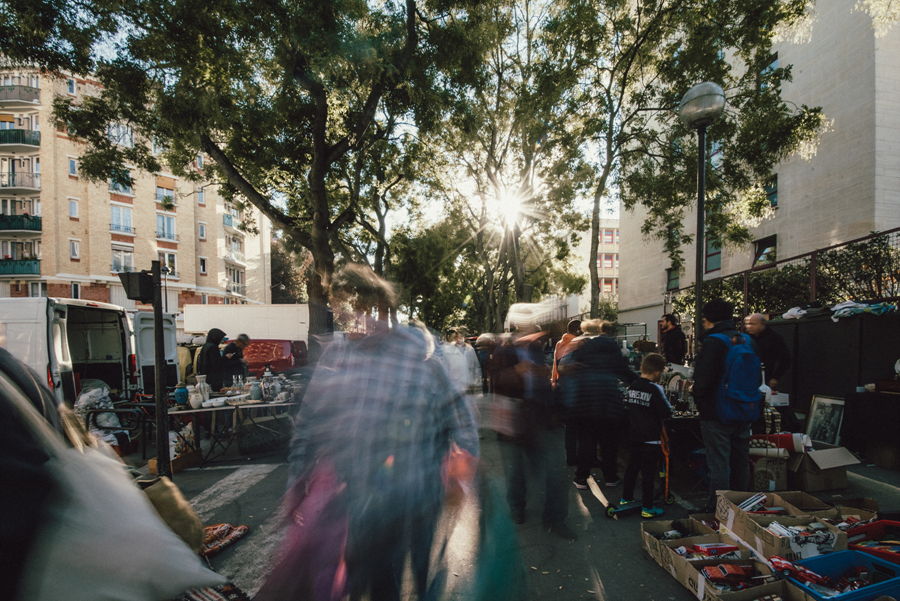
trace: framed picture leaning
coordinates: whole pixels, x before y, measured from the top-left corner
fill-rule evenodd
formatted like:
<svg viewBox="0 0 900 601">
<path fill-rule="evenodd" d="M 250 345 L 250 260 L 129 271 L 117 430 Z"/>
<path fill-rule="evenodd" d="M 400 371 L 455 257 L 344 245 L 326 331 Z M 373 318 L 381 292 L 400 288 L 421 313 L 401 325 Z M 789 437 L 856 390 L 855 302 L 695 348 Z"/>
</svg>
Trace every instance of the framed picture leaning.
<svg viewBox="0 0 900 601">
<path fill-rule="evenodd" d="M 807 420 L 806 433 L 812 440 L 838 446 L 840 438 L 840 432 L 844 411 L 844 399 L 834 397 L 820 396 L 813 396 L 812 402 Z"/>
</svg>

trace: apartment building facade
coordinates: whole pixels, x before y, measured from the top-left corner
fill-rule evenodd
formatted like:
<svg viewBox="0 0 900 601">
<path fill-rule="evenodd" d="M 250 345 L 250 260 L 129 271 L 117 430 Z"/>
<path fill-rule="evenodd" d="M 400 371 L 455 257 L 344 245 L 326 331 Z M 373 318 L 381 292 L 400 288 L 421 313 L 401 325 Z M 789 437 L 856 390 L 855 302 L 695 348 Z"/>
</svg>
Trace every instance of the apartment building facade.
<svg viewBox="0 0 900 601">
<path fill-rule="evenodd" d="M 600 219 L 600 225 L 597 256 L 598 282 L 601 295 L 617 296 L 619 288 L 619 219 Z"/>
<path fill-rule="evenodd" d="M 64 76 L 54 78 L 24 71 L 8 70 L 0 74 L 0 297 L 50 296 L 101 301 L 134 308 L 134 302 L 127 300 L 117 274 L 122 271 L 149 269 L 157 258 L 168 271 L 165 277 L 167 311 L 178 312 L 185 304 L 271 302 L 270 250 L 271 225 L 256 209 L 243 212 L 220 197 L 213 181 L 194 183 L 167 173 L 155 174 L 132 170 L 133 186 L 91 183 L 78 173 L 83 144 L 73 140 L 54 124 L 52 105 L 54 95 L 80 96 L 97 92 L 96 81 Z M 144 143 L 126 126 L 111 124 L 107 133 L 116 144 L 130 145 Z M 255 235 L 244 233 L 240 227 L 243 221 L 252 221 L 259 233 Z M 192 167 L 202 175 L 207 163 L 199 154 Z"/>
<path fill-rule="evenodd" d="M 815 155 L 808 159 L 795 155 L 776 166 L 772 180 L 766 183 L 766 191 L 775 214 L 752 229 L 754 244 L 742 249 L 721 249 L 708 240 L 704 254 L 704 279 L 712 279 L 740 272 L 776 259 L 787 258 L 866 236 L 871 232 L 900 227 L 900 62 L 900 27 L 894 27 L 885 37 L 875 37 L 870 16 L 854 9 L 854 0 L 821 0 L 816 3 L 817 18 L 806 43 L 781 42 L 775 45 L 774 65 L 793 65 L 793 81 L 782 84 L 782 97 L 797 105 L 822 106 L 826 117 L 833 122 L 833 129 L 821 136 Z M 639 230 L 647 214 L 639 209 L 620 214 L 622 267 L 619 300 L 620 321 L 655 323 L 663 313 L 665 292 L 694 284 L 695 245 L 682 245 L 687 268 L 680 273 L 672 270 L 661 242 L 645 240 Z M 685 211 L 686 231 L 694 233 L 697 213 Z"/>
</svg>

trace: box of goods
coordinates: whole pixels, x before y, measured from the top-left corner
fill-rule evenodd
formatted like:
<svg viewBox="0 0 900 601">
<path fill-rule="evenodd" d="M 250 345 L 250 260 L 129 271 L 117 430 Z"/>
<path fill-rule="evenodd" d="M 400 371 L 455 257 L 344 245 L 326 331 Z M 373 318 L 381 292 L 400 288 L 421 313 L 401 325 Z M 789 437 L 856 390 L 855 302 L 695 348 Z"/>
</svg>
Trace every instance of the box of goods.
<svg viewBox="0 0 900 601">
<path fill-rule="evenodd" d="M 773 443 L 776 448 L 784 449 L 791 453 L 803 453 L 813 448 L 813 443 L 808 435 L 800 433 L 776 433 L 778 434 L 757 435 L 753 435 L 751 439 L 758 440 L 763 440 Z"/>
<path fill-rule="evenodd" d="M 883 596 L 897 597 L 900 593 L 900 568 L 896 565 L 869 554 L 850 550 L 801 560 L 791 567 L 785 568 L 781 563 L 773 561 L 773 566 L 788 578 L 795 585 L 817 601 L 873 601 Z"/>
<path fill-rule="evenodd" d="M 900 564 L 900 522 L 887 520 L 880 520 L 853 528 L 847 532 L 848 540 L 848 549 L 866 552 L 891 563 Z"/>
<path fill-rule="evenodd" d="M 751 552 L 746 546 L 726 535 L 720 534 L 709 534 L 705 535 L 675 540 L 659 541 L 677 555 L 689 562 L 713 559 L 732 559 L 745 560 L 753 558 Z"/>
<path fill-rule="evenodd" d="M 833 526 L 813 517 L 765 516 L 754 516 L 744 522 L 734 526 L 741 531 L 735 531 L 735 537 L 744 543 L 761 556 L 767 558 L 777 555 L 792 561 L 847 549 L 847 534 Z"/>
<path fill-rule="evenodd" d="M 715 600 L 724 601 L 751 601 L 776 592 L 782 588 L 776 576 L 767 564 L 754 560 L 720 560 L 710 559 L 696 562 L 679 561 L 677 577 L 680 583 L 699 599 L 709 601 Z"/>
<path fill-rule="evenodd" d="M 807 516 L 804 513 L 784 499 L 778 493 L 717 491 L 716 517 L 727 529 L 740 535 L 743 530 L 742 524 L 753 515 L 800 516 Z"/>
<path fill-rule="evenodd" d="M 659 564 L 668 569 L 667 564 L 670 560 L 668 548 L 665 543 L 707 535 L 716 535 L 715 531 L 699 522 L 689 519 L 676 520 L 650 521 L 641 523 L 641 535 L 643 547 Z"/>
<path fill-rule="evenodd" d="M 788 483 L 790 488 L 807 492 L 845 488 L 848 486 L 847 477 L 847 466 L 860 463 L 846 448 L 818 442 L 813 442 L 813 450 L 803 453 L 794 454 L 788 461 Z"/>
</svg>

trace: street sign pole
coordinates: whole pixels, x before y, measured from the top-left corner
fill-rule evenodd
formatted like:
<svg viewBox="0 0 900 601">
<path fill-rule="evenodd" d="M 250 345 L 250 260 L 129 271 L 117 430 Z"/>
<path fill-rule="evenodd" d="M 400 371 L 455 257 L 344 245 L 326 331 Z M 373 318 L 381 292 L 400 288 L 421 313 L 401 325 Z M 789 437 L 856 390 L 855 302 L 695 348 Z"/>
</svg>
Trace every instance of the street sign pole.
<svg viewBox="0 0 900 601">
<path fill-rule="evenodd" d="M 169 450 L 168 408 L 166 390 L 166 365 L 165 360 L 161 270 L 160 261 L 152 261 L 151 271 L 153 282 L 153 299 L 155 354 L 155 397 L 157 424 L 157 475 L 172 478 Z"/>
</svg>

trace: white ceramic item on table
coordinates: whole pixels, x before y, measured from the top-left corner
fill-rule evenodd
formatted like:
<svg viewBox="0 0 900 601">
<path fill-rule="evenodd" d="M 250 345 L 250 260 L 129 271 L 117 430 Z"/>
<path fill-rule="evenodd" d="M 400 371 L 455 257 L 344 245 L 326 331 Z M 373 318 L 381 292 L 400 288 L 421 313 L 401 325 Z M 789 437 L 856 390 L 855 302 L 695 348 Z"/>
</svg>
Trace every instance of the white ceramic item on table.
<svg viewBox="0 0 900 601">
<path fill-rule="evenodd" d="M 192 386 L 188 386 L 189 398 L 189 402 L 190 406 L 194 409 L 198 409 L 202 407 L 203 400 L 202 393 L 197 390 L 195 386 L 191 385 Z"/>
<path fill-rule="evenodd" d="M 211 400 L 212 406 L 213 407 L 221 407 L 225 405 L 226 403 L 225 399 L 220 399 L 212 401 Z"/>
<path fill-rule="evenodd" d="M 202 407 L 205 408 L 211 408 L 213 405 L 213 401 L 203 401 L 202 403 Z"/>
</svg>

